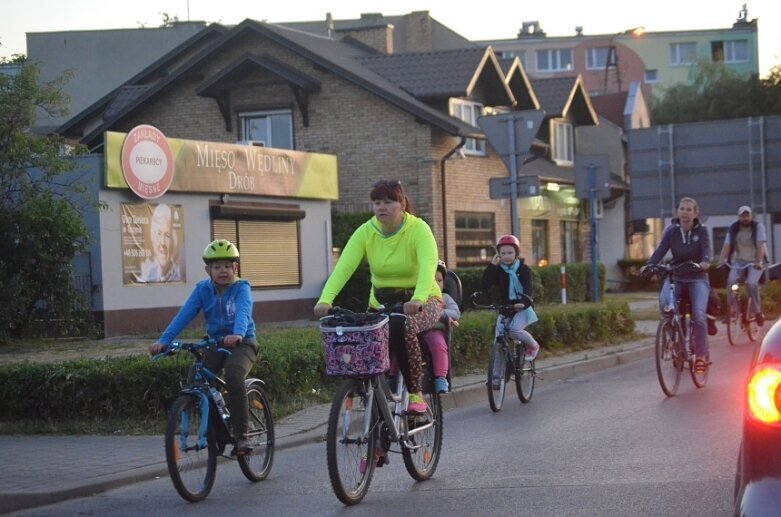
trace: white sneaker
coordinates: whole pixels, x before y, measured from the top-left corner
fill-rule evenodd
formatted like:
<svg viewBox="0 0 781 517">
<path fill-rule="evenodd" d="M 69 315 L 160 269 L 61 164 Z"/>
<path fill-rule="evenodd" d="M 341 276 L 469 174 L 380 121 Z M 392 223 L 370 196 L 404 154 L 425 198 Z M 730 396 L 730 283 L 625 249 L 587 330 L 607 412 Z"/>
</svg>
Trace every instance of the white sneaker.
<svg viewBox="0 0 781 517">
<path fill-rule="evenodd" d="M 533 343 L 534 344 L 527 345 L 525 354 L 524 359 L 526 362 L 535 360 L 539 352 L 540 348 L 539 344 Z"/>
</svg>

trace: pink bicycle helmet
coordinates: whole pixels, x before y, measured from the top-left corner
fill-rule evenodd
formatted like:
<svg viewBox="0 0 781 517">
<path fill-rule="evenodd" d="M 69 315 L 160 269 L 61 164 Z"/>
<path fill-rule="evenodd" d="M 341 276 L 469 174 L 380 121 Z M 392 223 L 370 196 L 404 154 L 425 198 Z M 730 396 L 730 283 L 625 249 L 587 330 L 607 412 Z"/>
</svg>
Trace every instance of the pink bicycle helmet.
<svg viewBox="0 0 781 517">
<path fill-rule="evenodd" d="M 503 235 L 497 239 L 496 245 L 495 247 L 498 254 L 499 248 L 504 245 L 509 245 L 514 246 L 516 250 L 516 254 L 520 254 L 520 243 L 517 237 L 513 235 Z"/>
</svg>

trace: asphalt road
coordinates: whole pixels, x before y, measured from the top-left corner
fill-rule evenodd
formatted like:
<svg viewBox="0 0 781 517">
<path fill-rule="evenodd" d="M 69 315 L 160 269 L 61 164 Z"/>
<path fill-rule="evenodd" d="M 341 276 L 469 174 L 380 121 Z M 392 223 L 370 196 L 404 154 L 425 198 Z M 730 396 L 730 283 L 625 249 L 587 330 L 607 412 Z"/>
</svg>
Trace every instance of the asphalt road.
<svg viewBox="0 0 781 517">
<path fill-rule="evenodd" d="M 629 516 L 714 516 L 731 514 L 734 471 L 739 442 L 742 387 L 752 351 L 752 347 L 728 347 L 723 334 L 712 342 L 713 366 L 707 388 L 696 390 L 688 377 L 683 377 L 678 396 L 668 400 L 659 388 L 652 358 L 564 381 L 540 382 L 530 404 L 521 405 L 511 390 L 502 411 L 494 415 L 484 402 L 446 412 L 443 458 L 433 480 L 417 484 L 407 475 L 399 455 L 391 456 L 391 464 L 378 470 L 365 501 L 353 508 L 344 508 L 332 493 L 327 474 L 324 442 L 278 452 L 270 478 L 258 484 L 247 483 L 234 463 L 221 464 L 215 485 L 207 501 L 191 505 L 179 498 L 167 477 L 14 515 L 215 515 L 369 515 L 388 516 L 416 514 L 574 516 L 614 515 Z"/>
</svg>

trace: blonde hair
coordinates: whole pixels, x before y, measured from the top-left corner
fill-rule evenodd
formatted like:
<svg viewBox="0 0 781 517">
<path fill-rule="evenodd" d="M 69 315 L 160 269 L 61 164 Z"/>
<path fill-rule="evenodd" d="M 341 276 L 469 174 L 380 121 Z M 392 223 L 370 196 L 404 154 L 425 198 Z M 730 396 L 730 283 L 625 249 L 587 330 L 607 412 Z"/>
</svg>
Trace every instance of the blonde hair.
<svg viewBox="0 0 781 517">
<path fill-rule="evenodd" d="M 697 203 L 693 198 L 689 197 L 684 197 L 679 200 L 677 207 L 680 207 L 681 203 L 686 202 L 692 203 L 696 214 L 697 213 L 699 212 L 699 208 Z"/>
</svg>

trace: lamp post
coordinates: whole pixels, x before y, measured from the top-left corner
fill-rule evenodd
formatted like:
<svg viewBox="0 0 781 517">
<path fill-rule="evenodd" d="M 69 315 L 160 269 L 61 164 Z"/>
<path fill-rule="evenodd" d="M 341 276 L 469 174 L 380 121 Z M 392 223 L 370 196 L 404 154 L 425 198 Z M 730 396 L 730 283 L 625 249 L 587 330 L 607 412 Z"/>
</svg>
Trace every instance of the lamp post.
<svg viewBox="0 0 781 517">
<path fill-rule="evenodd" d="M 612 66 L 616 71 L 617 92 L 621 92 L 621 77 L 620 70 L 618 66 L 618 60 L 617 49 L 613 44 L 615 37 L 624 35 L 638 36 L 644 33 L 644 27 L 638 26 L 624 31 L 613 34 L 608 41 L 602 94 L 607 94 L 608 86 L 609 71 Z"/>
</svg>

